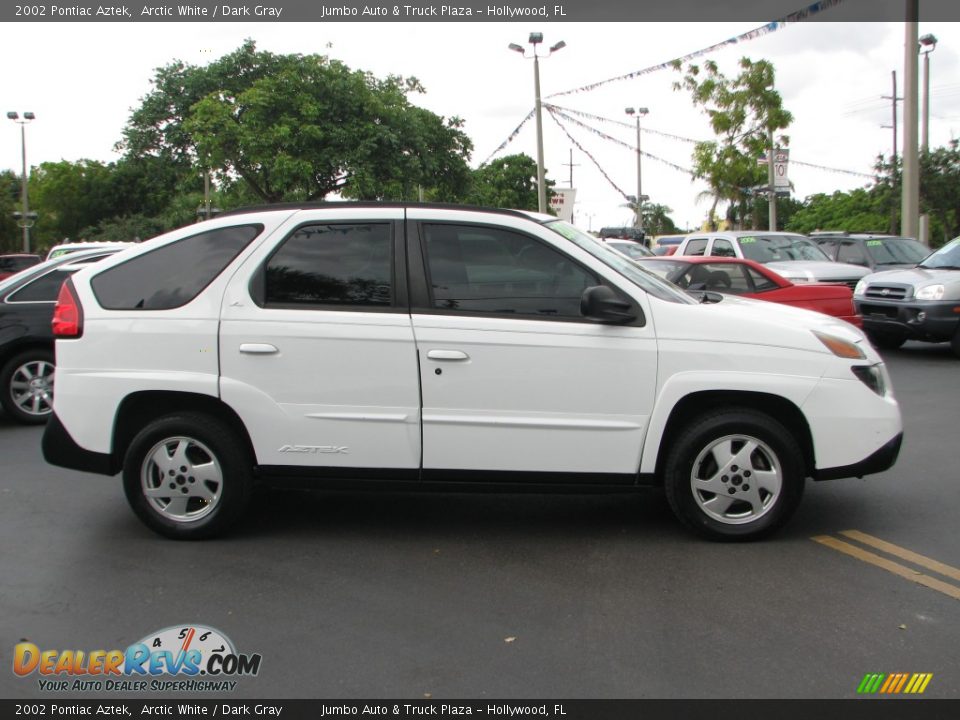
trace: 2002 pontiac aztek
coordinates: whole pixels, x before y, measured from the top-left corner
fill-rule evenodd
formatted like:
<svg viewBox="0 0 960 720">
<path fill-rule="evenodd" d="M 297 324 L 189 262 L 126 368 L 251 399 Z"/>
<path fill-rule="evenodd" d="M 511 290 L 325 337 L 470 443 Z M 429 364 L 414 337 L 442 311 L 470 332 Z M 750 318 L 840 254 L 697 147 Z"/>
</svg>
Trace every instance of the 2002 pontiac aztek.
<svg viewBox="0 0 960 720">
<path fill-rule="evenodd" d="M 345 203 L 261 208 L 233 213 L 161 236 L 76 273 L 64 286 L 55 312 L 57 379 L 54 414 L 42 442 L 46 459 L 59 466 L 122 476 L 133 511 L 152 529 L 171 538 L 207 538 L 235 524 L 247 507 L 256 481 L 300 477 L 340 487 L 494 488 L 553 487 L 606 490 L 662 483 L 672 509 L 686 525 L 712 538 L 754 538 L 781 526 L 796 508 L 806 479 L 860 476 L 889 469 L 899 452 L 902 425 L 884 365 L 858 329 L 825 315 L 752 301 L 689 296 L 557 218 L 518 212 L 447 206 Z"/>
</svg>

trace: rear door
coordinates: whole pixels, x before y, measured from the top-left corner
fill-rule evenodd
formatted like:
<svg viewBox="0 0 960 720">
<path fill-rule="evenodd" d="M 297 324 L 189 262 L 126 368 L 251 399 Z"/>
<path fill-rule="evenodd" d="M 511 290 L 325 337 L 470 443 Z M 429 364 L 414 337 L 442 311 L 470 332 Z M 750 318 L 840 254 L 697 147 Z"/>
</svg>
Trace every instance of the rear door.
<svg viewBox="0 0 960 720">
<path fill-rule="evenodd" d="M 417 479 L 420 462 L 419 383 L 416 354 L 406 292 L 402 208 L 357 208 L 299 211 L 249 258 L 230 281 L 224 300 L 220 333 L 221 397 L 239 413 L 250 433 L 260 465 L 279 472 L 309 469 L 309 475 L 361 476 Z"/>
</svg>

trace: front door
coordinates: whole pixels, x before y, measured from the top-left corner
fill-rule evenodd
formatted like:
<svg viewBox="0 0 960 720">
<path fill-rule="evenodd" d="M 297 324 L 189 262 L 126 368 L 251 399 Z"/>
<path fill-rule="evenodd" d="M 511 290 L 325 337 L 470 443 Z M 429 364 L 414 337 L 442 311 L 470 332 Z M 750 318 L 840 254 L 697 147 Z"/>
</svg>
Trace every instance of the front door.
<svg viewBox="0 0 960 720">
<path fill-rule="evenodd" d="M 656 385 L 656 345 L 648 308 L 644 325 L 603 325 L 588 321 L 579 314 L 582 290 L 604 282 L 584 258 L 577 260 L 560 251 L 548 238 L 554 234 L 545 228 L 538 234 L 479 224 L 424 221 L 410 225 L 422 247 L 427 299 L 413 309 L 413 323 L 419 357 L 422 391 L 423 467 L 425 479 L 496 479 L 492 472 L 533 473 L 528 479 L 544 478 L 543 473 L 573 482 L 610 481 L 632 482 L 638 472 L 640 452 Z"/>
</svg>

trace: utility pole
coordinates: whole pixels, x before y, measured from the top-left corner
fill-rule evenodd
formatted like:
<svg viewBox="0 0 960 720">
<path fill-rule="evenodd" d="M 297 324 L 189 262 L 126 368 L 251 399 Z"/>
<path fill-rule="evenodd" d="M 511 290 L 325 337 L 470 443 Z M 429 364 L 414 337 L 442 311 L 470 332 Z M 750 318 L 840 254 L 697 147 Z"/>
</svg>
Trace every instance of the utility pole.
<svg viewBox="0 0 960 720">
<path fill-rule="evenodd" d="M 919 124 L 918 113 L 919 109 L 918 94 L 918 34 L 919 0 L 906 0 L 905 46 L 904 59 L 905 78 L 904 83 L 904 124 L 902 194 L 901 213 L 901 235 L 914 238 L 919 238 L 919 155 L 918 146 Z"/>
<path fill-rule="evenodd" d="M 569 163 L 562 164 L 570 168 L 569 173 L 569 187 L 573 189 L 573 168 L 579 166 L 579 164 L 574 164 L 572 156 L 572 147 L 569 151 L 569 157 L 570 159 Z"/>
<path fill-rule="evenodd" d="M 892 78 L 892 96 L 881 96 L 882 99 L 888 99 L 892 101 L 892 126 L 881 126 L 885 128 L 891 127 L 893 132 L 892 140 L 891 181 L 891 190 L 892 196 L 896 197 L 897 183 L 897 160 L 898 154 L 897 131 L 897 103 L 904 99 L 897 96 L 897 83 L 896 70 L 891 72 Z M 895 235 L 896 231 L 895 217 L 896 213 L 894 205 L 891 208 L 890 233 Z"/>
<path fill-rule="evenodd" d="M 769 220 L 769 231 L 777 231 L 777 214 L 776 199 L 775 176 L 775 153 L 773 129 L 771 126 L 768 130 L 768 196 L 769 204 L 768 208 Z"/>
</svg>

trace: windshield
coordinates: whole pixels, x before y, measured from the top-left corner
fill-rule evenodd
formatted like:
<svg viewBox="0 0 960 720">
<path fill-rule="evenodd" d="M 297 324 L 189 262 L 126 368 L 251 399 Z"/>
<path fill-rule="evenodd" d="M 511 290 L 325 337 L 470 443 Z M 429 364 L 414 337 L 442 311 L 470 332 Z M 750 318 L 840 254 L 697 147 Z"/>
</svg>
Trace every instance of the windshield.
<svg viewBox="0 0 960 720">
<path fill-rule="evenodd" d="M 812 241 L 802 235 L 766 235 L 759 234 L 736 238 L 745 258 L 762 263 L 796 260 L 831 262 L 827 255 Z"/>
<path fill-rule="evenodd" d="M 600 243 L 593 237 L 561 219 L 544 223 L 544 226 L 556 232 L 590 254 L 651 295 L 666 301 L 688 304 L 697 304 L 697 301 L 687 295 L 678 288 L 670 284 Z"/>
<path fill-rule="evenodd" d="M 960 269 L 960 237 L 957 237 L 925 259 L 919 266 L 925 268 Z"/>
<path fill-rule="evenodd" d="M 929 254 L 929 250 L 921 243 L 911 238 L 883 238 L 869 239 L 865 241 L 866 250 L 873 259 L 876 265 L 917 264 Z"/>
</svg>

